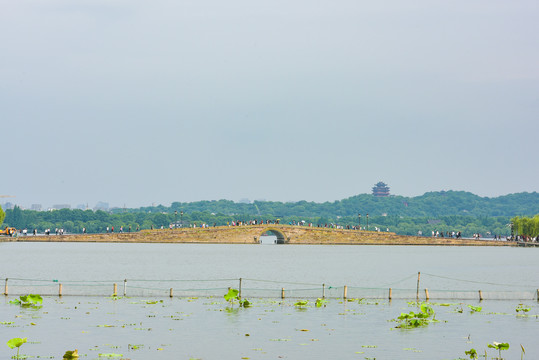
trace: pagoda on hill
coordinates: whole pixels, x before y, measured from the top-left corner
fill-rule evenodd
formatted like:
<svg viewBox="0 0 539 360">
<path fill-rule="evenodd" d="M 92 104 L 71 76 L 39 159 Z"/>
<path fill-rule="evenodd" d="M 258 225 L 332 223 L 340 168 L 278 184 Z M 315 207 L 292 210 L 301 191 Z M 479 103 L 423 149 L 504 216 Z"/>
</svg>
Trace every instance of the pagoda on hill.
<svg viewBox="0 0 539 360">
<path fill-rule="evenodd" d="M 372 188 L 372 192 L 374 196 L 381 197 L 386 197 L 390 195 L 390 188 L 384 182 L 380 181 Z"/>
</svg>

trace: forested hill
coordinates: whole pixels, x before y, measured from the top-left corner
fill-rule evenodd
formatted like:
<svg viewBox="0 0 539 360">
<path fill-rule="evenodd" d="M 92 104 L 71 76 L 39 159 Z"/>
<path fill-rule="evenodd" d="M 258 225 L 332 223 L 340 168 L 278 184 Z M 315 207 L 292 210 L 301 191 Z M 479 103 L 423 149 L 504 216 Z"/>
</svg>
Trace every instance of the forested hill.
<svg viewBox="0 0 539 360">
<path fill-rule="evenodd" d="M 439 192 L 428 192 L 421 196 L 413 197 L 394 196 L 384 197 L 376 197 L 370 194 L 363 194 L 332 202 L 319 203 L 303 201 L 295 202 L 286 202 L 256 201 L 250 204 L 233 202 L 229 200 L 207 201 L 202 201 L 186 203 L 175 202 L 169 207 L 162 206 L 133 209 L 127 211 L 164 212 L 184 211 L 184 213 L 205 212 L 227 215 L 255 215 L 282 217 L 301 216 L 312 218 L 319 217 L 331 218 L 356 216 L 360 213 L 376 216 L 383 215 L 410 217 L 434 217 L 458 215 L 478 217 L 515 216 L 531 216 L 539 213 L 539 193 L 519 193 L 491 198 L 478 196 L 468 192 L 458 191 L 443 191 Z M 125 211 L 123 208 L 116 211 Z"/>
<path fill-rule="evenodd" d="M 123 228 L 127 230 L 167 227 L 174 222 L 180 222 L 182 226 L 207 224 L 224 225 L 236 220 L 246 221 L 253 220 L 281 219 L 282 223 L 290 223 L 304 221 L 322 225 L 337 224 L 344 226 L 353 226 L 359 223 L 358 214 L 362 214 L 362 223 L 364 227 L 370 223 L 371 229 L 390 229 L 398 234 L 414 235 L 420 231 L 424 234 L 429 234 L 433 231 L 462 231 L 465 236 L 471 236 L 475 233 L 510 235 L 510 229 L 508 225 L 511 218 L 518 216 L 533 216 L 539 213 L 539 194 L 535 192 L 514 194 L 492 198 L 481 197 L 465 192 L 449 191 L 445 192 L 430 192 L 418 197 L 404 197 L 400 196 L 378 197 L 368 194 L 364 194 L 333 202 L 317 203 L 304 201 L 287 203 L 279 202 L 257 201 L 253 203 L 237 203 L 228 200 L 202 201 L 187 203 L 174 202 L 170 207 L 160 206 L 131 209 L 115 208 L 107 212 L 99 210 L 64 209 L 53 211 L 43 211 L 23 210 L 17 206 L 5 211 L 5 220 L 3 226 L 12 226 L 18 229 L 36 229 L 39 233 L 47 229 L 63 228 L 69 233 L 81 233 L 84 227 L 89 233 L 106 232 L 108 227 L 113 226 L 117 229 Z M 0 209 L 0 225 L 3 213 Z"/>
</svg>

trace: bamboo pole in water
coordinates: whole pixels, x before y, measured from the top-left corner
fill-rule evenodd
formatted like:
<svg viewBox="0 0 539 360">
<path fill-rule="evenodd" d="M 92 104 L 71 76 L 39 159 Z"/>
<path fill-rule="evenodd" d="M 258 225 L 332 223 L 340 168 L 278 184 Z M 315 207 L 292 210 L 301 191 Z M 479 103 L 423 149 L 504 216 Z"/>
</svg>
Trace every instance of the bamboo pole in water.
<svg viewBox="0 0 539 360">
<path fill-rule="evenodd" d="M 58 292 L 58 296 L 61 297 L 62 295 L 62 288 L 63 288 L 61 283 L 60 282 Z"/>
<path fill-rule="evenodd" d="M 425 297 L 428 302 L 429 299 L 429 293 L 427 288 L 425 288 Z"/>
<path fill-rule="evenodd" d="M 345 284 L 343 294 L 343 298 L 346 299 L 347 297 L 347 292 L 348 288 Z"/>
<path fill-rule="evenodd" d="M 117 285 L 115 282 L 113 285 L 113 295 L 111 296 L 117 296 Z"/>
<path fill-rule="evenodd" d="M 7 296 L 8 294 L 8 278 L 6 278 L 5 281 L 5 286 L 4 295 Z M 539 290 L 538 291 L 539 293 Z"/>
<path fill-rule="evenodd" d="M 420 278 L 420 272 L 418 272 L 417 284 L 416 295 L 416 300 L 420 299 L 419 298 L 419 294 Z"/>
<path fill-rule="evenodd" d="M 483 299 L 483 295 L 481 290 L 479 290 L 479 300 L 482 301 Z"/>
<path fill-rule="evenodd" d="M 170 288 L 170 292 L 169 295 L 171 299 L 173 296 L 173 288 Z"/>
<path fill-rule="evenodd" d="M 392 288 L 389 288 L 389 300 L 392 300 Z"/>
</svg>

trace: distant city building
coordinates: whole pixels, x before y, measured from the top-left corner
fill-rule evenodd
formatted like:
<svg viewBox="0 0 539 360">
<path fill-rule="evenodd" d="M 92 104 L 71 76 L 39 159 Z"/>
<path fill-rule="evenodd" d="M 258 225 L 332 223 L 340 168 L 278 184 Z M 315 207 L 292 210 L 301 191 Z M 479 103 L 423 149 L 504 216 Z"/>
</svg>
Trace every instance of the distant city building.
<svg viewBox="0 0 539 360">
<path fill-rule="evenodd" d="M 4 210 L 11 210 L 13 209 L 15 205 L 14 204 L 10 202 L 6 202 L 3 207 Z"/>
<path fill-rule="evenodd" d="M 386 197 L 390 195 L 390 188 L 385 183 L 380 181 L 372 188 L 372 192 L 374 196 L 381 197 Z"/>
<path fill-rule="evenodd" d="M 30 209 L 34 211 L 41 211 L 42 209 L 42 205 L 40 204 L 32 204 Z"/>
<path fill-rule="evenodd" d="M 70 209 L 71 207 L 71 205 L 69 204 L 56 204 L 52 206 L 52 209 L 56 210 L 65 209 Z"/>
<path fill-rule="evenodd" d="M 109 209 L 109 203 L 103 202 L 101 202 L 101 201 L 97 203 L 94 208 L 95 211 L 100 210 L 104 211 L 108 211 Z"/>
</svg>

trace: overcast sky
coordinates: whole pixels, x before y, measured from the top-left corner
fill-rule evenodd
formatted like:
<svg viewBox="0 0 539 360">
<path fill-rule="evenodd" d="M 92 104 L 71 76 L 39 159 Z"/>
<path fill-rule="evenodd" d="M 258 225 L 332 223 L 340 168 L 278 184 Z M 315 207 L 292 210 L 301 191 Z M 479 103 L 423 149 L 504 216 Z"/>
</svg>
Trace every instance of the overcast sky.
<svg viewBox="0 0 539 360">
<path fill-rule="evenodd" d="M 395 195 L 416 196 L 429 191 L 462 190 L 489 197 L 524 191 L 539 191 L 539 1 L 457 0 L 319 1 L 115 0 L 0 0 L 0 107 L 2 167 L 0 194 L 17 197 L 0 199 L 26 206 L 37 202 L 45 207 L 61 203 L 94 205 L 98 200 L 129 207 L 213 199 L 262 199 L 278 201 L 332 201 L 371 191 L 376 181 L 385 181 Z"/>
</svg>

